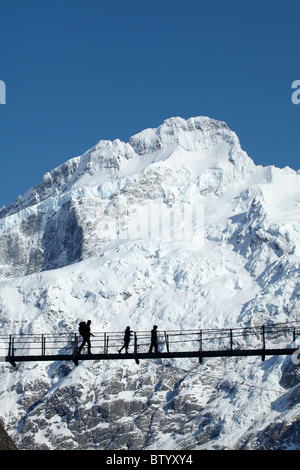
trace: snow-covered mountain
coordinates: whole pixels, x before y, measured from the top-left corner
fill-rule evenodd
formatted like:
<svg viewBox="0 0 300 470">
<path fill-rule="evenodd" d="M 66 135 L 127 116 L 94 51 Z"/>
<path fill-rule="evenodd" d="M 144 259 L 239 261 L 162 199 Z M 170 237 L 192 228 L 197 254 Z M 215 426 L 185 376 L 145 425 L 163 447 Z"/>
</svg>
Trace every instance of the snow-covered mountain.
<svg viewBox="0 0 300 470">
<path fill-rule="evenodd" d="M 129 143 L 101 141 L 83 155 L 72 159 L 43 176 L 42 181 L 8 207 L 0 210 L 0 324 L 2 333 L 44 333 L 77 331 L 80 319 L 91 319 L 93 331 L 123 331 L 128 324 L 135 330 L 149 330 L 157 323 L 159 330 L 248 326 L 299 320 L 300 288 L 299 270 L 300 252 L 300 174 L 290 169 L 256 166 L 242 149 L 236 134 L 224 123 L 203 116 L 186 120 L 177 117 L 169 119 L 156 129 L 147 129 L 129 139 Z M 139 365 L 124 361 L 68 363 L 19 364 L 15 370 L 8 364 L 0 364 L 0 418 L 20 449 L 271 449 L 299 448 L 300 406 L 298 378 L 300 368 L 288 357 L 278 356 L 269 358 L 209 359 L 200 364 L 195 360 L 143 360 Z"/>
</svg>

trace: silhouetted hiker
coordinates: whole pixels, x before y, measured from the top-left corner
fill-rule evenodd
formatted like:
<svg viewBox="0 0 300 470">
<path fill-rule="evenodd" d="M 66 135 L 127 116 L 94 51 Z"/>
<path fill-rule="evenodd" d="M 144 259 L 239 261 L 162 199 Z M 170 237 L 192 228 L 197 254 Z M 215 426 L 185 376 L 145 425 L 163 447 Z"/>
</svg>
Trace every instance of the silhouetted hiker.
<svg viewBox="0 0 300 470">
<path fill-rule="evenodd" d="M 90 336 L 95 336 L 91 333 L 90 328 L 91 321 L 89 319 L 87 323 L 83 322 L 80 322 L 79 327 L 79 332 L 82 337 L 83 337 L 83 341 L 81 345 L 78 350 L 79 355 L 80 354 L 82 349 L 86 343 L 88 346 L 88 354 L 92 354 L 91 351 L 91 347 Z"/>
<path fill-rule="evenodd" d="M 151 342 L 150 346 L 149 353 L 152 353 L 152 349 L 154 346 L 154 351 L 156 354 L 158 349 L 157 338 L 157 325 L 154 325 L 152 330 L 151 331 Z"/>
<path fill-rule="evenodd" d="M 118 351 L 119 353 L 119 355 L 124 348 L 125 348 L 126 355 L 128 352 L 128 348 L 130 340 L 130 336 L 132 335 L 132 331 L 130 331 L 130 326 L 127 326 L 126 331 L 125 329 L 124 340 L 124 344 L 120 350 Z"/>
</svg>

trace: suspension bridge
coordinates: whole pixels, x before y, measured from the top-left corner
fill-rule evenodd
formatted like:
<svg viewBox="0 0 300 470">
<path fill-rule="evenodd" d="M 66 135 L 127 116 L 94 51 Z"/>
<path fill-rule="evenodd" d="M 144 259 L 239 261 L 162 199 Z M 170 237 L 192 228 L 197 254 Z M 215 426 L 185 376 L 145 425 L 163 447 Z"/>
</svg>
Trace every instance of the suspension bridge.
<svg viewBox="0 0 300 470">
<path fill-rule="evenodd" d="M 158 352 L 149 352 L 150 340 L 150 331 L 134 331 L 127 353 L 118 353 L 123 344 L 124 332 L 108 332 L 94 333 L 91 338 L 92 348 L 90 355 L 83 348 L 81 354 L 77 351 L 83 339 L 76 333 L 0 335 L 0 362 L 6 362 L 16 366 L 17 362 L 40 361 L 73 361 L 75 365 L 84 360 L 134 360 L 138 364 L 141 359 L 174 358 L 198 358 L 201 363 L 203 358 L 224 357 L 259 356 L 264 360 L 266 356 L 283 355 L 291 355 L 299 351 L 300 357 L 300 322 L 289 322 L 289 323 L 240 328 L 220 329 L 172 330 L 158 332 Z"/>
</svg>

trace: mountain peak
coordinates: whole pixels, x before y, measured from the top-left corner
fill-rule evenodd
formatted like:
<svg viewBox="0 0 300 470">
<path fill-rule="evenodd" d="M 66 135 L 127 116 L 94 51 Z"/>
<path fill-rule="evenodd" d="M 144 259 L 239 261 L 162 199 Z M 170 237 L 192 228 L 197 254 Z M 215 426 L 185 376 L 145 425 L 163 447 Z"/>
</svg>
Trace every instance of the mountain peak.
<svg viewBox="0 0 300 470">
<path fill-rule="evenodd" d="M 180 117 L 172 117 L 166 120 L 159 127 L 146 129 L 135 135 L 130 138 L 129 143 L 139 155 L 156 151 L 168 145 L 177 144 L 181 146 L 186 150 L 197 150 L 197 148 L 205 146 L 208 138 L 212 138 L 217 136 L 226 139 L 230 138 L 238 142 L 237 136 L 229 128 L 225 122 L 215 120 L 208 117 L 199 116 L 190 118 L 186 120 Z"/>
<path fill-rule="evenodd" d="M 223 122 L 204 117 L 185 119 L 175 117 L 166 120 L 157 128 L 145 130 L 130 138 L 129 142 L 102 140 L 82 155 L 71 159 L 44 175 L 40 183 L 29 190 L 6 209 L 0 210 L 0 237 L 3 259 L 7 260 L 0 271 L 5 277 L 52 269 L 70 264 L 98 253 L 115 235 L 116 209 L 120 201 L 127 202 L 129 218 L 122 215 L 125 225 L 137 210 L 156 201 L 170 207 L 183 203 L 192 205 L 197 201 L 203 203 L 206 197 L 220 197 L 238 182 L 247 185 L 247 179 L 257 167 L 242 149 L 235 133 Z M 12 250 L 12 239 L 15 246 Z"/>
<path fill-rule="evenodd" d="M 126 177 L 134 173 L 143 171 L 153 163 L 164 162 L 169 159 L 173 170 L 178 171 L 184 166 L 196 178 L 209 169 L 221 168 L 222 172 L 234 174 L 233 179 L 240 179 L 254 170 L 255 166 L 253 162 L 241 148 L 238 137 L 224 122 L 201 116 L 190 118 L 186 120 L 180 117 L 172 117 L 166 120 L 159 127 L 146 129 L 132 136 L 127 144 L 118 139 L 112 140 L 101 140 L 81 156 L 72 158 L 44 175 L 40 183 L 29 190 L 6 208 L 0 209 L 0 219 L 42 202 L 51 197 L 55 197 L 79 188 L 102 185 L 113 179 Z"/>
</svg>

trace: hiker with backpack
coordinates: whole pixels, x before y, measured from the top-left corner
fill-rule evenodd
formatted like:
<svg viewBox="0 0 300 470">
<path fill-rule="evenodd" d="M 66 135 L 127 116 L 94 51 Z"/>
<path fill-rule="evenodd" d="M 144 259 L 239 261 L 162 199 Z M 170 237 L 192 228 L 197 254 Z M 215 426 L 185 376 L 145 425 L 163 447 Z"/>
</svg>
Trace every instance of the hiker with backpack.
<svg viewBox="0 0 300 470">
<path fill-rule="evenodd" d="M 81 351 L 83 347 L 84 347 L 86 343 L 88 347 L 88 354 L 92 354 L 91 351 L 91 347 L 90 336 L 95 336 L 91 333 L 90 328 L 91 320 L 88 320 L 86 324 L 86 322 L 80 322 L 79 325 L 79 332 L 82 337 L 83 337 L 83 341 L 81 345 L 78 350 L 78 353 L 81 354 Z"/>
</svg>

